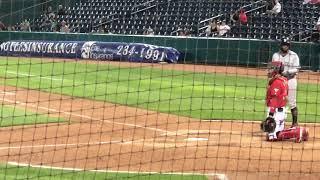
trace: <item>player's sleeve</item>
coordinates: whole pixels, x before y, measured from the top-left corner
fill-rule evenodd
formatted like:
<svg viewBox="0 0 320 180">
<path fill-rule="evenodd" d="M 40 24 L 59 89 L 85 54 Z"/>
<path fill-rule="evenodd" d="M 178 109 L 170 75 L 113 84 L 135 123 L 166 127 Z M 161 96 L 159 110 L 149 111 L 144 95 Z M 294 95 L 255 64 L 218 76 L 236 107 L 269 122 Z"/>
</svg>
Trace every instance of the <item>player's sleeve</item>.
<svg viewBox="0 0 320 180">
<path fill-rule="evenodd" d="M 274 53 L 272 57 L 272 62 L 277 61 L 279 61 L 279 55 L 276 53 Z"/>
</svg>

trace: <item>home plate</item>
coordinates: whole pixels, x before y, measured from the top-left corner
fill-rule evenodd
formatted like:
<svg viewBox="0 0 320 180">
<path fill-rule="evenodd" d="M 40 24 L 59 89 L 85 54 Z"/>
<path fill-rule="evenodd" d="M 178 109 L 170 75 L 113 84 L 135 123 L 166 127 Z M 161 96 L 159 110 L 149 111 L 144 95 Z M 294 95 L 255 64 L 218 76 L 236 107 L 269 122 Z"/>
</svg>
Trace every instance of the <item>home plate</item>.
<svg viewBox="0 0 320 180">
<path fill-rule="evenodd" d="M 206 141 L 209 139 L 205 138 L 188 138 L 183 140 L 187 141 Z"/>
</svg>

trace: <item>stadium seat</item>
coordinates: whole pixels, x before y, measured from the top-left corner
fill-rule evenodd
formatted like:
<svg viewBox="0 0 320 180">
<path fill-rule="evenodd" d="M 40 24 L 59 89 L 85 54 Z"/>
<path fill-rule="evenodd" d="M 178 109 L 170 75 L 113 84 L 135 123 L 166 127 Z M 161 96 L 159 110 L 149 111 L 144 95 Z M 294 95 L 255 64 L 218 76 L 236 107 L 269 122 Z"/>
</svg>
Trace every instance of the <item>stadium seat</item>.
<svg viewBox="0 0 320 180">
<path fill-rule="evenodd" d="M 221 15 L 220 19 L 225 19 L 230 23 L 230 14 L 244 5 L 249 5 L 252 1 L 243 0 L 225 1 L 189 0 L 182 1 L 174 0 L 169 1 L 165 0 L 160 0 L 150 5 L 157 5 L 154 7 L 142 4 L 147 0 L 88 0 L 77 3 L 71 7 L 67 7 L 67 15 L 57 16 L 57 21 L 61 22 L 62 20 L 69 21 L 71 26 L 75 25 L 77 18 L 82 23 L 89 23 L 90 24 L 80 24 L 83 28 L 91 29 L 90 22 L 96 19 L 100 19 L 104 16 L 108 16 L 108 28 L 112 31 L 119 33 L 139 34 L 143 32 L 143 26 L 159 26 L 161 30 L 156 34 L 171 34 L 172 30 L 179 26 L 185 26 L 187 23 L 189 27 L 198 25 L 200 21 L 214 16 Z M 316 21 L 320 14 L 319 6 L 309 5 L 304 5 L 299 1 L 281 1 L 283 9 L 283 11 L 276 16 L 267 16 L 261 8 L 255 11 L 248 13 L 249 21 L 247 29 L 242 29 L 245 27 L 233 27 L 229 33 L 229 37 L 255 38 L 260 39 L 270 38 L 277 39 L 282 35 L 288 35 L 313 28 Z M 32 21 L 39 26 L 43 23 L 45 17 L 41 16 Z M 91 24 L 97 26 L 103 22 L 95 21 Z M 128 25 L 125 29 L 121 29 L 121 23 Z M 253 8 L 258 7 L 260 4 L 254 4 Z M 138 29 L 133 32 L 132 27 Z M 283 30 L 280 32 L 274 30 L 274 29 Z M 125 21 L 117 21 L 117 19 L 122 19 Z M 77 27 L 73 30 L 77 32 Z M 136 10 L 142 10 L 135 13 Z"/>
</svg>

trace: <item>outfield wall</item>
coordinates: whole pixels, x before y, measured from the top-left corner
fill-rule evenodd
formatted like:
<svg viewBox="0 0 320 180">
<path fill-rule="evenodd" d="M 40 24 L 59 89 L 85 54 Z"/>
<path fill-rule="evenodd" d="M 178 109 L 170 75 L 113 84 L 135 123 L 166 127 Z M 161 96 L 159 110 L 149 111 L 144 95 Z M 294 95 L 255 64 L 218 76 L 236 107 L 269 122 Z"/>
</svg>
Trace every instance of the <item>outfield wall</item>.
<svg viewBox="0 0 320 180">
<path fill-rule="evenodd" d="M 9 32 L 0 32 L 0 42 L 4 42 L 10 40 L 48 40 L 71 41 L 75 40 L 80 41 L 97 41 L 114 42 L 143 43 L 161 46 L 166 46 L 175 48 L 182 53 L 180 60 L 180 62 L 196 64 L 211 64 L 228 65 L 251 66 L 260 66 L 271 58 L 273 52 L 278 50 L 279 46 L 279 42 L 258 40 L 234 39 L 212 38 L 177 37 L 171 36 L 153 36 L 131 35 L 119 35 L 97 34 L 83 34 L 71 33 L 67 34 L 61 33 Z M 301 64 L 305 69 L 320 70 L 320 44 L 308 43 L 292 43 L 292 48 L 300 57 Z"/>
</svg>

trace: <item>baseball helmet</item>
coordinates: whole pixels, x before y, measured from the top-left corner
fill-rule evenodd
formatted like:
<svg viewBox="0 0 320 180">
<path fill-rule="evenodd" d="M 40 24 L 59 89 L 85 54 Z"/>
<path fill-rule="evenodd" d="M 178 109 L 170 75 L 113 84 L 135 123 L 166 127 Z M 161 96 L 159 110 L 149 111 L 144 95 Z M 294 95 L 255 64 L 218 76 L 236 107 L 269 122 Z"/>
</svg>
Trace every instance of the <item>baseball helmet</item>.
<svg viewBox="0 0 320 180">
<path fill-rule="evenodd" d="M 288 38 L 285 38 L 281 39 L 280 47 L 281 46 L 286 45 L 290 47 L 291 43 L 289 39 Z"/>
<path fill-rule="evenodd" d="M 273 61 L 269 63 L 268 64 L 268 74 L 272 77 L 277 74 L 282 74 L 284 70 L 284 64 L 280 61 Z"/>
</svg>

